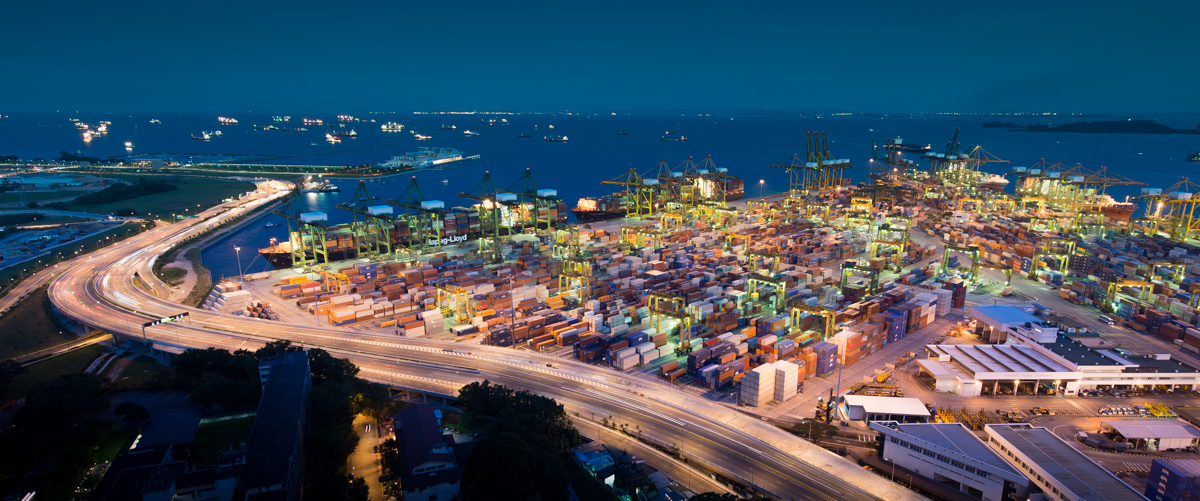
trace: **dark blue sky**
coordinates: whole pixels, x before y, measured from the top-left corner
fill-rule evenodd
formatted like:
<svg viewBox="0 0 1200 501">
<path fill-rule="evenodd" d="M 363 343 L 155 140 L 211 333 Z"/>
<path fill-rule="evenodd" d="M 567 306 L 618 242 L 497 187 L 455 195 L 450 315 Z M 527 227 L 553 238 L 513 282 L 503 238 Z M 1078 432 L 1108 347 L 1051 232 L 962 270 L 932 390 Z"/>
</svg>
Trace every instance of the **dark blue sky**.
<svg viewBox="0 0 1200 501">
<path fill-rule="evenodd" d="M 854 1 L 790 2 L 611 0 L 601 2 L 465 1 L 206 1 L 49 0 L 5 3 L 0 42 L 0 111 L 96 110 L 157 111 L 500 109 L 513 110 L 654 110 L 843 109 L 857 111 L 1200 111 L 1200 39 L 1197 35 L 1200 1 Z"/>
</svg>

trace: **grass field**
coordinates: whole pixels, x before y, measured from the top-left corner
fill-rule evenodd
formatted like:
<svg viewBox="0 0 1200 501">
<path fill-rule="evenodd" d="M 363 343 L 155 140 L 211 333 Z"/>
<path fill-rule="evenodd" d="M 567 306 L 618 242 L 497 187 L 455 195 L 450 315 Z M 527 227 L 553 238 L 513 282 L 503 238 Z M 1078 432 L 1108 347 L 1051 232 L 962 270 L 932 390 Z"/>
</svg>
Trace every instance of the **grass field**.
<svg viewBox="0 0 1200 501">
<path fill-rule="evenodd" d="M 28 372 L 16 377 L 4 396 L 4 400 L 23 398 L 30 388 L 39 382 L 54 379 L 64 375 L 82 371 L 95 357 L 107 351 L 108 347 L 98 344 L 94 344 L 89 346 L 72 351 L 65 354 L 37 362 L 27 367 Z"/>
<path fill-rule="evenodd" d="M 131 362 L 117 379 L 115 384 L 118 389 L 125 389 L 132 390 L 141 389 L 145 383 L 151 381 L 156 376 L 165 370 L 166 367 L 157 363 L 155 359 L 149 356 L 141 355 L 132 360 Z"/>
<path fill-rule="evenodd" d="M 162 267 L 159 277 L 166 283 L 173 286 L 182 283 L 187 274 L 187 270 L 181 268 L 171 267 Z"/>
<path fill-rule="evenodd" d="M 131 199 L 107 204 L 71 206 L 71 210 L 101 214 L 110 214 L 120 209 L 133 208 L 140 215 L 152 214 L 156 217 L 161 214 L 182 213 L 186 209 L 193 215 L 198 208 L 205 209 L 220 203 L 225 199 L 237 196 L 244 192 L 253 191 L 256 187 L 252 183 L 224 181 L 216 179 L 184 178 L 177 190 L 138 197 Z M 132 179 L 144 177 L 155 178 L 148 176 L 128 176 Z"/>
<path fill-rule="evenodd" d="M 60 330 L 48 314 L 44 305 L 48 301 L 47 288 L 43 286 L 35 291 L 28 297 L 14 305 L 12 310 L 0 318 L 0 360 L 18 356 L 78 338 L 74 333 L 60 333 Z"/>
<path fill-rule="evenodd" d="M 230 445 L 240 447 L 242 442 L 248 442 L 255 416 L 202 424 L 199 429 L 195 441 L 199 454 L 197 464 L 215 464 L 222 450 L 228 449 Z"/>
<path fill-rule="evenodd" d="M 109 433 L 101 442 L 96 451 L 96 457 L 97 461 L 111 461 L 119 454 L 126 451 L 138 434 L 138 428 L 129 428 L 125 429 L 116 429 Z"/>
<path fill-rule="evenodd" d="M 98 241 L 105 241 L 107 236 L 110 243 L 134 232 L 138 229 L 137 223 L 127 223 L 120 226 L 94 236 L 74 241 L 62 246 L 52 249 L 53 254 L 71 255 L 78 250 L 92 248 Z M 0 284 L 7 284 L 9 280 L 22 274 L 22 269 L 31 268 L 34 262 L 28 262 L 0 269 Z M 0 359 L 5 358 L 0 354 Z"/>
<path fill-rule="evenodd" d="M 79 191 L 61 191 L 39 192 L 26 192 L 26 199 L 30 201 L 35 201 L 39 203 L 77 196 L 89 193 L 89 191 Z M 0 203 L 8 203 L 19 202 L 21 198 L 21 192 L 6 192 L 0 193 Z"/>
</svg>

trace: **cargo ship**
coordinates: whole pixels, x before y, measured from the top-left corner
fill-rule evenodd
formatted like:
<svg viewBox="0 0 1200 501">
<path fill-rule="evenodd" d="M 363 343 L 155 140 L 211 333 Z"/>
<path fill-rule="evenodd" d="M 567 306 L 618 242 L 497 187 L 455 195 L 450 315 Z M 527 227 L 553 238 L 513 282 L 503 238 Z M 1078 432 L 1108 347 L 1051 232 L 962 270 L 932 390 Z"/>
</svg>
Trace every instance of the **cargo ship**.
<svg viewBox="0 0 1200 501">
<path fill-rule="evenodd" d="M 303 118 L 302 120 L 303 124 L 308 125 L 323 125 L 323 122 L 324 123 L 322 119 L 317 119 Z"/>
<path fill-rule="evenodd" d="M 399 123 L 393 122 L 387 122 L 381 126 L 381 130 L 389 132 L 395 132 L 403 130 L 404 125 Z"/>
<path fill-rule="evenodd" d="M 291 118 L 290 116 L 273 116 L 272 119 L 276 122 L 289 122 Z"/>
<path fill-rule="evenodd" d="M 1009 183 L 1010 181 L 1003 176 L 992 174 L 982 180 L 979 185 L 982 188 L 998 192 L 1003 192 L 1005 188 Z"/>
<path fill-rule="evenodd" d="M 627 213 L 624 193 L 615 193 L 604 197 L 587 197 L 579 199 L 572 211 L 579 223 L 587 223 L 625 217 Z M 696 176 L 691 179 L 701 196 L 709 200 L 737 201 L 745 197 L 744 181 L 734 176 L 715 178 Z"/>
<path fill-rule="evenodd" d="M 219 116 L 218 119 L 219 123 L 226 125 L 231 125 L 239 123 L 237 119 L 227 117 Z"/>
<path fill-rule="evenodd" d="M 887 147 L 897 151 L 923 153 L 931 151 L 932 149 L 931 145 L 904 144 L 902 137 L 895 137 L 897 138 L 888 140 Z"/>
<path fill-rule="evenodd" d="M 477 209 L 473 207 L 453 207 L 433 221 L 441 235 L 441 240 L 425 242 L 430 246 L 435 247 L 453 244 L 461 244 L 479 238 L 481 234 L 481 220 Z M 324 246 L 331 262 L 357 258 L 358 254 L 351 223 L 346 223 L 327 227 Z M 567 220 L 565 203 L 560 202 L 550 207 L 538 207 L 526 202 L 512 207 L 506 206 L 505 220 L 518 221 L 529 221 L 531 226 L 535 216 L 543 220 L 549 219 L 554 224 L 565 224 Z M 273 238 L 269 247 L 259 249 L 260 255 L 276 269 L 292 268 L 292 241 L 278 242 Z M 406 218 L 394 219 L 389 233 L 391 244 L 398 247 L 408 246 L 413 235 Z M 311 241 L 305 239 L 306 247 L 311 247 Z M 311 252 L 307 257 L 312 258 Z"/>
<path fill-rule="evenodd" d="M 687 140 L 686 136 L 682 136 L 676 137 L 663 136 L 660 141 L 687 141 Z"/>
<path fill-rule="evenodd" d="M 544 136 L 544 142 L 563 142 L 565 143 L 569 141 L 568 136 Z"/>
<path fill-rule="evenodd" d="M 419 168 L 436 166 L 460 161 L 465 159 L 463 153 L 455 148 L 443 147 L 420 147 L 417 152 L 410 152 L 400 156 L 394 156 L 388 161 L 378 164 L 379 167 L 390 168 L 415 167 Z"/>
<path fill-rule="evenodd" d="M 1189 161 L 1200 162 L 1200 152 L 1196 152 L 1198 153 L 1192 153 L 1187 155 L 1187 160 Z"/>
<path fill-rule="evenodd" d="M 356 138 L 358 135 L 354 129 L 350 129 L 348 132 L 335 129 L 331 130 L 329 134 L 335 137 L 342 138 Z"/>
</svg>

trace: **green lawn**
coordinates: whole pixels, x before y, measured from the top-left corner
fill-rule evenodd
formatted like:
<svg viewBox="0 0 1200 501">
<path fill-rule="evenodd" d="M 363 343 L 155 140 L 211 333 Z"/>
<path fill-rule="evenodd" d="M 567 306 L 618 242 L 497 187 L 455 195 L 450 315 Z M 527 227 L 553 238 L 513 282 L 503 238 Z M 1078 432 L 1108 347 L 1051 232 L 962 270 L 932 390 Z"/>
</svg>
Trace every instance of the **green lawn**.
<svg viewBox="0 0 1200 501">
<path fill-rule="evenodd" d="M 97 356 L 107 351 L 108 347 L 98 344 L 94 344 L 64 354 L 37 362 L 27 367 L 28 372 L 16 377 L 4 396 L 4 400 L 23 398 L 30 388 L 39 382 L 51 380 L 64 375 L 82 371 Z"/>
<path fill-rule="evenodd" d="M 132 199 L 105 204 L 85 206 L 71 206 L 71 210 L 101 214 L 110 214 L 120 209 L 133 208 L 140 215 L 152 214 L 156 216 L 160 214 L 182 213 L 186 209 L 193 215 L 198 209 L 205 209 L 219 204 L 224 200 L 256 189 L 254 184 L 247 182 L 238 182 L 199 178 L 182 178 L 177 190 L 138 197 Z M 152 176 L 128 176 L 134 179 Z"/>
<path fill-rule="evenodd" d="M 126 452 L 138 434 L 138 428 L 115 429 L 101 441 L 95 457 L 98 462 L 111 461 L 120 454 Z"/>
<path fill-rule="evenodd" d="M 62 333 L 46 311 L 45 304 L 48 300 L 47 289 L 44 285 L 35 291 L 28 297 L 14 305 L 13 309 L 0 318 L 0 360 L 22 355 L 34 351 L 66 342 L 78 338 L 75 334 L 70 332 Z"/>
<path fill-rule="evenodd" d="M 248 442 L 255 416 L 251 416 L 230 420 L 201 424 L 194 442 L 198 449 L 198 455 L 197 464 L 215 464 L 222 450 L 226 450 L 231 446 L 240 447 L 242 442 Z"/>
<path fill-rule="evenodd" d="M 128 365 L 116 381 L 116 385 L 118 389 L 141 389 L 145 383 L 154 379 L 157 375 L 166 370 L 166 367 L 158 363 L 153 357 L 142 355 L 137 357 Z"/>
<path fill-rule="evenodd" d="M 187 270 L 182 268 L 170 267 L 164 267 L 160 269 L 159 278 L 169 285 L 175 285 L 182 283 L 187 274 Z"/>
</svg>

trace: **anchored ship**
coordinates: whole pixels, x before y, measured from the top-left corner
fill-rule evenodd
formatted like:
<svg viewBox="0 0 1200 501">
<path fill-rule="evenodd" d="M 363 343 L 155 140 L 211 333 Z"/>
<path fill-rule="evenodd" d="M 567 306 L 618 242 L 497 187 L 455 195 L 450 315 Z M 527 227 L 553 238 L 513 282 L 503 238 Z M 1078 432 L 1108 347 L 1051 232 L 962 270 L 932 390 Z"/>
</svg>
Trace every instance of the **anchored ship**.
<svg viewBox="0 0 1200 501">
<path fill-rule="evenodd" d="M 994 191 L 1000 192 L 1004 191 L 1005 187 L 1009 184 L 1009 180 L 1003 176 L 992 174 L 981 181 L 979 185 L 982 188 Z"/>
<path fill-rule="evenodd" d="M 457 149 L 445 147 L 421 147 L 415 152 L 410 152 L 400 156 L 394 156 L 386 162 L 378 164 L 379 167 L 391 168 L 414 167 L 420 168 L 436 166 L 460 161 L 465 159 L 463 153 Z"/>
</svg>

